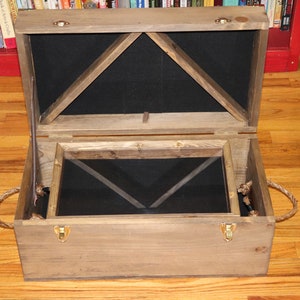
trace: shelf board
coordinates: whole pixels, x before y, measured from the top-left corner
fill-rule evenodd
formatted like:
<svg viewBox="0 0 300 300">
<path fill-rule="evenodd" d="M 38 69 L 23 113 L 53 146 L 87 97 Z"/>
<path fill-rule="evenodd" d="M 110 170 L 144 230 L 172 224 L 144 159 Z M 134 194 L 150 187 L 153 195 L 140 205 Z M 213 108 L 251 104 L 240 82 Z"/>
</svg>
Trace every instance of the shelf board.
<svg viewBox="0 0 300 300">
<path fill-rule="evenodd" d="M 18 61 L 17 50 L 15 49 L 0 49 L 0 76 L 20 76 L 20 70 Z"/>
</svg>

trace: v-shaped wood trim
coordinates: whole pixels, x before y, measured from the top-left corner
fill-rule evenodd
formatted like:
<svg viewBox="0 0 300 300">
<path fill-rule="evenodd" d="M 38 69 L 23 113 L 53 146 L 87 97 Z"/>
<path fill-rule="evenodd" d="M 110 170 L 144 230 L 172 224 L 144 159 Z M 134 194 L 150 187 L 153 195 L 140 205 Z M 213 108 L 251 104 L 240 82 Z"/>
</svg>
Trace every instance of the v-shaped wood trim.
<svg viewBox="0 0 300 300">
<path fill-rule="evenodd" d="M 183 178 L 176 184 L 154 202 L 152 204 L 149 208 L 156 208 L 159 206 L 175 193 L 178 190 L 200 173 L 203 171 L 219 158 L 218 156 L 216 157 L 211 157 L 209 158 L 197 167 L 187 175 Z"/>
<path fill-rule="evenodd" d="M 146 207 L 136 199 L 110 180 L 81 161 L 76 159 L 72 159 L 71 162 L 104 184 L 112 190 L 118 194 L 130 203 L 137 208 L 144 208 Z M 196 176 L 207 168 L 219 158 L 218 156 L 215 157 L 213 156 L 204 161 L 203 163 L 198 166 L 173 186 L 165 193 L 156 200 L 153 203 L 149 208 L 156 208 L 159 206 L 169 198 L 177 191 Z"/>
<path fill-rule="evenodd" d="M 217 101 L 234 117 L 239 121 L 247 121 L 247 113 L 228 93 L 205 72 L 198 64 L 175 43 L 167 34 L 161 33 L 156 33 L 152 32 L 150 33 L 146 33 L 157 45 L 185 71 L 204 89 Z"/>
<path fill-rule="evenodd" d="M 184 70 L 204 89 L 230 113 L 234 117 L 239 121 L 247 121 L 247 112 L 215 81 L 187 54 L 166 34 L 162 33 L 151 33 L 147 32 L 146 34 L 169 56 Z M 49 124 L 87 88 L 96 78 L 120 56 L 142 33 L 129 33 L 122 35 L 95 60 L 71 85 L 41 116 L 41 124 Z"/>
<path fill-rule="evenodd" d="M 55 102 L 42 114 L 41 119 L 41 124 L 49 124 L 69 105 L 109 66 L 141 35 L 141 33 L 129 33 L 122 35 L 117 39 L 87 68 Z"/>
<path fill-rule="evenodd" d="M 134 207 L 139 208 L 144 208 L 146 207 L 137 200 L 122 189 L 107 178 L 96 171 L 81 161 L 76 159 L 74 160 L 70 160 L 70 162 L 71 162 L 92 176 L 118 194 L 134 206 Z"/>
</svg>

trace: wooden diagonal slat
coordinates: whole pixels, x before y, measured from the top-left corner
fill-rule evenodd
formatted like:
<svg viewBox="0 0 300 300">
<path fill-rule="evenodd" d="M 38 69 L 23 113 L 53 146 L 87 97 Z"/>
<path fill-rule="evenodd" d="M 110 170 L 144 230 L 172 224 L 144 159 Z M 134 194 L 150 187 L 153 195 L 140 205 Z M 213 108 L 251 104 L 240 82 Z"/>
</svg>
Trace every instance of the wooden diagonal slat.
<svg viewBox="0 0 300 300">
<path fill-rule="evenodd" d="M 109 66 L 141 35 L 141 33 L 130 33 L 128 34 L 123 34 L 117 39 L 81 74 L 61 96 L 42 114 L 41 121 L 42 124 L 49 124 L 69 105 Z"/>
<path fill-rule="evenodd" d="M 188 55 L 167 35 L 163 33 L 158 33 L 150 32 L 146 34 L 169 56 L 184 70 L 204 89 L 217 101 L 235 118 L 240 121 L 247 121 L 247 113 L 226 91 L 205 72 L 192 58 Z"/>
<path fill-rule="evenodd" d="M 70 160 L 71 162 L 92 176 L 108 187 L 126 200 L 134 206 L 134 207 L 139 208 L 145 208 L 145 206 L 118 186 L 105 177 L 81 161 L 76 159 L 74 160 Z"/>
<path fill-rule="evenodd" d="M 219 158 L 218 155 L 217 157 L 213 157 L 209 158 L 206 160 L 192 171 L 187 175 L 160 197 L 149 207 L 151 208 L 156 208 L 160 205 L 166 200 L 170 197 L 178 190 L 187 183 L 204 170 Z"/>
</svg>

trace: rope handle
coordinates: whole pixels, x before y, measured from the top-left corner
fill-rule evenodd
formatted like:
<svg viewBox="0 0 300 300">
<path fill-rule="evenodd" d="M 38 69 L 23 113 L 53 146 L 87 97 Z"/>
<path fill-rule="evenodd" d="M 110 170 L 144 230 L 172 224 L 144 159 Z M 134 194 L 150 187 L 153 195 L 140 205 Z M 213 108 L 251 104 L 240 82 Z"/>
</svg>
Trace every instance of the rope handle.
<svg viewBox="0 0 300 300">
<path fill-rule="evenodd" d="M 18 186 L 7 191 L 1 195 L 0 196 L 0 204 L 6 199 L 9 197 L 14 194 L 19 193 L 20 189 Z M 14 224 L 12 223 L 5 222 L 0 219 L 0 227 L 3 228 L 8 229 L 12 229 L 14 228 Z"/>
<path fill-rule="evenodd" d="M 287 213 L 280 216 L 275 216 L 275 221 L 277 222 L 281 222 L 286 220 L 292 217 L 297 213 L 298 209 L 298 202 L 296 198 L 295 198 L 293 194 L 280 185 L 270 180 L 267 180 L 267 182 L 268 186 L 275 189 L 279 191 L 283 194 L 289 199 L 293 206 L 291 210 Z"/>
<path fill-rule="evenodd" d="M 291 202 L 293 206 L 291 210 L 287 213 L 280 216 L 274 216 L 276 222 L 281 222 L 286 220 L 292 217 L 297 213 L 298 207 L 298 202 L 294 195 L 280 185 L 270 180 L 267 180 L 267 183 L 268 187 L 273 188 L 279 191 L 285 195 Z M 251 196 L 252 184 L 252 180 L 251 180 L 244 184 L 241 184 L 239 188 L 238 189 L 238 193 L 241 193 L 244 197 L 243 196 L 243 201 L 248 210 L 249 214 L 249 216 L 257 216 L 258 212 L 252 207 L 250 198 Z"/>
<path fill-rule="evenodd" d="M 277 222 L 281 222 L 286 220 L 292 217 L 297 213 L 298 209 L 298 202 L 294 195 L 280 185 L 270 180 L 267 180 L 267 183 L 268 187 L 273 188 L 279 191 L 285 195 L 291 202 L 293 206 L 291 210 L 287 213 L 280 216 L 275 216 L 275 221 Z M 7 191 L 1 195 L 0 196 L 0 204 L 6 199 L 12 195 L 19 193 L 20 189 L 18 186 Z M 242 185 L 241 186 L 238 190 L 238 192 L 239 192 L 246 196 L 245 198 L 249 199 L 247 196 L 249 193 L 251 189 L 252 184 L 252 180 L 247 183 Z M 13 229 L 15 224 L 11 223 L 5 222 L 0 219 L 0 227 L 2 228 L 9 229 Z M 255 215 L 255 213 L 252 214 Z"/>
</svg>

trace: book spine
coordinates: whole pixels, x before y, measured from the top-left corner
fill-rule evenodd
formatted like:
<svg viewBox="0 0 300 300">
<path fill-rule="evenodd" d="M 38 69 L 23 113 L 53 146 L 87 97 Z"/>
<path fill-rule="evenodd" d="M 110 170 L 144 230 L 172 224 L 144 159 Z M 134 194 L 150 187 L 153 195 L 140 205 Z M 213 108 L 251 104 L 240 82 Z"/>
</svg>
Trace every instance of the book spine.
<svg viewBox="0 0 300 300">
<path fill-rule="evenodd" d="M 0 27 L 0 48 L 4 48 L 4 42 L 1 29 Z"/>
<path fill-rule="evenodd" d="M 82 9 L 82 1 L 80 0 L 75 0 L 75 9 Z"/>
<path fill-rule="evenodd" d="M 267 14 L 269 21 L 269 27 L 271 28 L 273 27 L 274 17 L 275 7 L 276 3 L 275 0 L 268 0 L 267 10 Z"/>
<path fill-rule="evenodd" d="M 28 0 L 26 1 L 27 3 L 27 8 L 30 9 L 34 9 L 34 5 L 33 0 Z"/>
<path fill-rule="evenodd" d="M 214 6 L 223 6 L 223 0 L 214 0 Z"/>
<path fill-rule="evenodd" d="M 285 0 L 283 4 L 282 11 L 282 16 L 280 29 L 284 31 L 286 31 L 290 29 L 290 25 L 291 17 L 292 12 L 293 0 Z"/>
<path fill-rule="evenodd" d="M 10 49 L 16 48 L 16 41 L 13 24 L 7 0 L 0 0 L 0 25 L 2 32 L 3 39 L 5 47 L 5 48 Z"/>
<path fill-rule="evenodd" d="M 137 7 L 137 3 L 136 0 L 130 0 L 130 8 L 136 8 Z"/>
<path fill-rule="evenodd" d="M 60 6 L 60 1 L 58 0 L 47 0 L 48 8 L 51 9 L 60 9 L 59 4 Z"/>
<path fill-rule="evenodd" d="M 282 12 L 282 0 L 276 0 L 274 14 L 273 27 L 276 28 L 280 28 L 281 24 Z"/>
<path fill-rule="evenodd" d="M 130 1 L 128 0 L 119 0 L 119 8 L 130 8 Z"/>
<path fill-rule="evenodd" d="M 99 7 L 100 9 L 104 9 L 108 7 L 107 6 L 106 0 L 99 0 Z"/>
<path fill-rule="evenodd" d="M 43 5 L 44 9 L 50 9 L 49 4 L 49 0 L 43 0 Z"/>
<path fill-rule="evenodd" d="M 203 2 L 203 6 L 207 7 L 212 6 L 214 6 L 214 0 L 204 0 Z"/>
<path fill-rule="evenodd" d="M 44 9 L 44 5 L 43 0 L 33 0 L 34 5 L 35 9 Z"/>
<path fill-rule="evenodd" d="M 238 4 L 239 0 L 223 0 L 223 6 L 238 6 Z"/>
<path fill-rule="evenodd" d="M 144 1 L 142 0 L 137 0 L 137 5 L 136 3 L 137 7 L 138 8 L 144 8 Z"/>
<path fill-rule="evenodd" d="M 64 9 L 69 9 L 70 8 L 70 4 L 69 0 L 61 0 L 60 3 L 61 8 Z"/>
<path fill-rule="evenodd" d="M 20 0 L 16 0 L 16 2 L 18 9 L 23 9 L 22 5 L 22 1 Z"/>
<path fill-rule="evenodd" d="M 110 8 L 117 8 L 118 6 L 117 0 L 108 0 L 107 3 L 107 7 Z"/>
<path fill-rule="evenodd" d="M 8 0 L 8 2 L 9 6 L 12 19 L 13 23 L 15 23 L 17 16 L 18 12 L 18 8 L 17 3 L 15 0 Z"/>
</svg>

